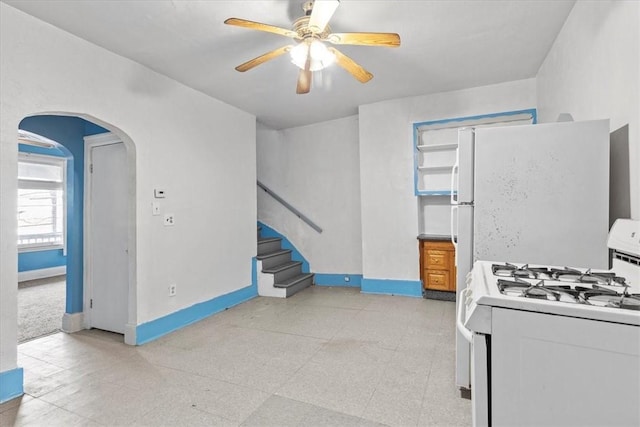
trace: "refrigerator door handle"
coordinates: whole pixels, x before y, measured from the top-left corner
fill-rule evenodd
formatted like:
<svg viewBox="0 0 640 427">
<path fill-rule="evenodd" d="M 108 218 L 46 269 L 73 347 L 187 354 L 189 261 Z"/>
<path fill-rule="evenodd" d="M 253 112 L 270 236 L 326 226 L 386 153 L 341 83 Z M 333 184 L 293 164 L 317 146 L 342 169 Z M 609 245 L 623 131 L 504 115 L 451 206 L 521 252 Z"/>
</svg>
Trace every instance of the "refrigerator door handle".
<svg viewBox="0 0 640 427">
<path fill-rule="evenodd" d="M 454 225 L 454 218 L 456 218 L 458 214 L 458 205 L 451 205 L 450 226 L 450 235 L 451 241 L 454 247 L 454 251 L 455 263 L 456 267 L 458 264 L 458 246 L 456 236 L 456 231 Z"/>
<path fill-rule="evenodd" d="M 458 302 L 458 306 L 456 322 L 456 326 L 458 330 L 464 338 L 464 339 L 470 343 L 472 343 L 473 337 L 473 332 L 467 328 L 464 324 L 464 318 L 466 315 L 466 301 L 471 289 L 468 287 L 461 291 Z"/>
<path fill-rule="evenodd" d="M 454 205 L 458 203 L 457 190 L 455 183 L 455 179 L 458 172 L 459 166 L 458 159 L 456 159 L 456 163 L 453 166 L 451 172 L 451 180 L 450 187 L 451 191 L 450 192 L 451 204 Z"/>
</svg>

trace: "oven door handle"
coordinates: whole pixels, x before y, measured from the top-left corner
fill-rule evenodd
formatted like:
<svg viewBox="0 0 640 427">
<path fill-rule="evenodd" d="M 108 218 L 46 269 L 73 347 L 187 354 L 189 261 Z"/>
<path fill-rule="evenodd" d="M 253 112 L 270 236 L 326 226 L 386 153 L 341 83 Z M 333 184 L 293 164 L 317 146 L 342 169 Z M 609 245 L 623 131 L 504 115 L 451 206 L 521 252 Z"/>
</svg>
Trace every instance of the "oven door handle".
<svg viewBox="0 0 640 427">
<path fill-rule="evenodd" d="M 464 324 L 464 318 L 466 314 L 466 302 L 468 295 L 471 289 L 468 287 L 461 291 L 458 302 L 458 306 L 456 324 L 458 330 L 466 340 L 472 344 L 473 332 L 467 328 Z"/>
</svg>

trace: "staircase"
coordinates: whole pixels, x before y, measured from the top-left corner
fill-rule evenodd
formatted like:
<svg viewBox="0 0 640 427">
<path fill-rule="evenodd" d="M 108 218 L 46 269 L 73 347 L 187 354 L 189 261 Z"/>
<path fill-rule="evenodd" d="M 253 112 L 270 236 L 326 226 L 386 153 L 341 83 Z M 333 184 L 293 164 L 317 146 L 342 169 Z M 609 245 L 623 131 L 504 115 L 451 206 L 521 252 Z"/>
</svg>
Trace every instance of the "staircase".
<svg viewBox="0 0 640 427">
<path fill-rule="evenodd" d="M 313 280 L 314 274 L 310 273 L 304 273 L 302 270 L 302 262 L 292 260 L 291 255 L 292 251 L 288 249 L 283 249 L 281 245 L 282 238 L 277 237 L 262 237 L 260 233 L 262 227 L 258 227 L 257 251 L 258 269 L 258 294 L 264 296 L 286 298 L 307 287 L 313 285 Z"/>
</svg>

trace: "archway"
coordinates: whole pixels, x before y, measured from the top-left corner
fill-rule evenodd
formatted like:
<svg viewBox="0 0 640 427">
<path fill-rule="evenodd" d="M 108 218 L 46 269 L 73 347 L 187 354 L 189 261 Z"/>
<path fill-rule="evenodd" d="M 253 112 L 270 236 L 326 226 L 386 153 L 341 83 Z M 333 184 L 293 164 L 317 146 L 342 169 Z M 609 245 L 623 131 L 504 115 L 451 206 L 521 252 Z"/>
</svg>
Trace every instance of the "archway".
<svg viewBox="0 0 640 427">
<path fill-rule="evenodd" d="M 72 167 L 69 173 L 71 178 L 69 192 L 73 197 L 74 202 L 67 210 L 68 225 L 66 229 L 67 249 L 67 277 L 65 311 L 62 321 L 62 330 L 66 332 L 74 332 L 92 327 L 88 313 L 91 308 L 87 290 L 91 285 L 88 273 L 91 266 L 86 254 L 91 252 L 84 232 L 85 222 L 86 189 L 84 185 L 87 173 L 85 162 L 85 138 L 99 134 L 112 135 L 124 144 L 126 151 L 127 175 L 126 180 L 127 184 L 126 197 L 130 207 L 126 219 L 127 260 L 128 278 L 126 304 L 126 326 L 124 330 L 124 342 L 135 345 L 136 306 L 136 293 L 135 268 L 136 264 L 135 223 L 135 146 L 130 138 L 117 127 L 85 114 L 62 112 L 47 112 L 28 116 L 20 122 L 20 128 L 25 128 L 57 141 L 73 156 Z"/>
</svg>

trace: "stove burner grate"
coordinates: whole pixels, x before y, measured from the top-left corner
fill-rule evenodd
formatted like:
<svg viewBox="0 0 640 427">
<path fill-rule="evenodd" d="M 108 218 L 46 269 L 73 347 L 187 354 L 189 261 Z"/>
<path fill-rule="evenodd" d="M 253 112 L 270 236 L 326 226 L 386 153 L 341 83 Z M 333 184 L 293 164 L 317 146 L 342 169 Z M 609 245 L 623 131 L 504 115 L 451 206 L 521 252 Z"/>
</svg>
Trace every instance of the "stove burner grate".
<svg viewBox="0 0 640 427">
<path fill-rule="evenodd" d="M 602 285 L 624 287 L 628 287 L 623 277 L 620 277 L 611 272 L 594 272 L 590 269 L 585 272 L 583 272 L 565 267 L 565 269 L 551 269 L 550 272 L 553 278 L 560 281 L 565 282 L 580 283 L 596 285 Z"/>
<path fill-rule="evenodd" d="M 580 302 L 580 292 L 571 289 L 569 286 L 546 286 L 543 279 L 535 284 L 516 278 L 515 281 L 511 281 L 502 279 L 498 279 L 498 286 L 501 292 L 506 295 L 523 297 L 527 298 L 566 302 Z"/>
<path fill-rule="evenodd" d="M 529 278 L 533 279 L 550 277 L 550 272 L 548 268 L 542 267 L 531 267 L 527 264 L 520 267 L 508 263 L 503 264 L 505 265 L 495 264 L 492 265 L 492 271 L 494 275 L 504 277 Z"/>
</svg>

